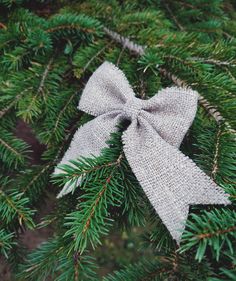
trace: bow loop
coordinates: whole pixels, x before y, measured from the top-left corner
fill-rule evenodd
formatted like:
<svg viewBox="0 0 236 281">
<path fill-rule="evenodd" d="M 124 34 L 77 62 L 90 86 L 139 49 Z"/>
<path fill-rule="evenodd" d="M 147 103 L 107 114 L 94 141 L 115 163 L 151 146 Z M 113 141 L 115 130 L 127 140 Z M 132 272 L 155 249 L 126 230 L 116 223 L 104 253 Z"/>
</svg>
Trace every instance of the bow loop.
<svg viewBox="0 0 236 281">
<path fill-rule="evenodd" d="M 108 62 L 104 62 L 93 74 L 90 78 L 85 87 L 79 103 L 78 109 L 79 109 L 94 116 L 98 116 L 105 113 L 118 110 L 122 111 L 123 107 L 128 100 L 134 98 L 134 93 L 128 81 L 123 73 L 117 67 L 112 64 Z"/>
<path fill-rule="evenodd" d="M 179 147 L 187 131 L 191 125 L 195 116 L 197 108 L 198 94 L 197 92 L 191 89 L 186 88 L 172 87 L 167 87 L 169 88 L 162 89 L 153 97 L 150 99 L 145 101 L 144 109 L 142 113 L 142 117 L 146 119 L 153 127 L 160 136 L 167 142 L 175 147 Z"/>
</svg>

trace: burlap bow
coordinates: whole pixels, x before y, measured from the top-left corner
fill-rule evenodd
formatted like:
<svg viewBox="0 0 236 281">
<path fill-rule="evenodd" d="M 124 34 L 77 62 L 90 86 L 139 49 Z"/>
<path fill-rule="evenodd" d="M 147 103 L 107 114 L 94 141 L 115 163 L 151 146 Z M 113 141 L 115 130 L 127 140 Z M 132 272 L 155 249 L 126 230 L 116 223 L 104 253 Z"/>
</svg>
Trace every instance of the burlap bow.
<svg viewBox="0 0 236 281">
<path fill-rule="evenodd" d="M 124 153 L 135 175 L 151 203 L 175 240 L 179 243 L 188 214 L 190 204 L 229 204 L 228 195 L 197 167 L 193 161 L 182 153 L 178 149 L 185 135 L 193 120 L 196 113 L 198 94 L 194 90 L 174 87 L 164 89 L 152 98 L 148 100 L 143 100 L 136 98 L 132 89 L 122 71 L 111 63 L 105 62 L 95 71 L 89 80 L 80 99 L 79 109 L 97 117 L 78 129 L 74 136 L 70 147 L 67 151 L 60 164 L 69 164 L 69 160 L 76 159 L 82 156 L 86 157 L 92 154 L 96 156 L 100 154 L 101 149 L 107 146 L 106 142 L 110 137 L 111 132 L 117 130 L 117 124 L 122 120 L 127 119 L 132 121 L 122 136 Z M 68 183 L 60 193 L 59 197 L 71 191 L 74 187 Z M 57 167 L 55 173 L 62 173 Z"/>
</svg>

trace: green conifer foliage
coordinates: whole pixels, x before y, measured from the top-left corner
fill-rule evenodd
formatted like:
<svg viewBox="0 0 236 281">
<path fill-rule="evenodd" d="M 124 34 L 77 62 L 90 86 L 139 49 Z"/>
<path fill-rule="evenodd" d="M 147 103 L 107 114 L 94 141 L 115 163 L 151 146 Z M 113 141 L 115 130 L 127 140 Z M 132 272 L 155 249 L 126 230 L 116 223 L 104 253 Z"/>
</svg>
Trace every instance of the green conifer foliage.
<svg viewBox="0 0 236 281">
<path fill-rule="evenodd" d="M 123 1 L 114 0 L 60 1 L 0 0 L 0 223 L 0 253 L 10 265 L 15 279 L 23 281 L 62 280 L 72 281 L 89 280 L 119 281 L 154 280 L 236 280 L 236 214 L 235 209 L 236 187 L 236 77 L 236 6 L 234 1 L 223 0 Z M 150 204 L 131 170 L 123 152 L 121 136 L 127 124 L 119 124 L 119 132 L 111 134 L 108 148 L 104 149 L 99 157 L 84 158 L 73 161 L 73 165 L 63 165 L 61 175 L 52 176 L 53 171 L 67 149 L 77 128 L 94 118 L 77 110 L 81 93 L 90 75 L 105 60 L 111 61 L 124 71 L 138 97 L 145 99 L 152 97 L 161 88 L 171 85 L 188 86 L 198 91 L 200 96 L 197 115 L 181 146 L 181 151 L 187 155 L 219 185 L 229 194 L 233 205 L 225 206 L 192 206 L 180 246 L 176 245 Z M 96 253 L 115 230 L 119 232 L 124 229 L 128 234 L 135 229 L 140 229 L 139 246 L 133 250 L 136 256 L 133 263 L 119 264 L 114 272 L 101 276 Z M 66 182 L 76 182 L 79 178 L 83 179 L 74 193 L 57 200 L 53 211 L 38 224 L 35 218 L 40 206 L 44 204 L 46 197 L 54 197 Z M 54 234 L 30 253 L 23 247 L 20 239 L 26 230 L 36 231 L 49 225 L 53 226 Z M 31 144 L 22 137 L 17 129 L 19 122 L 28 125 L 35 139 L 44 147 L 38 161 L 34 162 Z M 136 44 L 124 44 L 128 38 Z"/>
</svg>

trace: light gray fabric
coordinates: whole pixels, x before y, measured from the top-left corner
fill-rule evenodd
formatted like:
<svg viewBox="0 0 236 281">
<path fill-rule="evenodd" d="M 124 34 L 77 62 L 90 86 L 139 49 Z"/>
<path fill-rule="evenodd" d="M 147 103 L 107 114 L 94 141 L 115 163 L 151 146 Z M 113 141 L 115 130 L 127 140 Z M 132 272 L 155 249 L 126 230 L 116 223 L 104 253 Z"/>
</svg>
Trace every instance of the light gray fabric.
<svg viewBox="0 0 236 281">
<path fill-rule="evenodd" d="M 121 120 L 128 119 L 131 123 L 123 134 L 122 139 L 124 146 L 124 153 L 135 175 L 154 208 L 170 232 L 173 238 L 179 243 L 188 214 L 190 204 L 230 204 L 227 194 L 196 166 L 192 160 L 179 151 L 179 147 L 196 114 L 198 95 L 196 91 L 183 88 L 172 87 L 161 90 L 152 98 L 148 100 L 143 100 L 136 98 L 132 89 L 122 71 L 111 63 L 105 62 L 91 76 L 82 94 L 78 109 L 98 117 L 78 129 L 74 136 L 70 147 L 65 154 L 60 164 L 69 164 L 69 160 L 76 159 L 82 156 L 99 155 L 102 148 L 107 146 L 106 142 L 110 137 L 110 133 L 116 130 L 116 126 Z M 62 196 L 72 191 L 80 181 L 73 185 L 68 184 L 63 188 L 58 197 Z M 54 173 L 58 174 L 63 172 L 57 167 Z"/>
</svg>

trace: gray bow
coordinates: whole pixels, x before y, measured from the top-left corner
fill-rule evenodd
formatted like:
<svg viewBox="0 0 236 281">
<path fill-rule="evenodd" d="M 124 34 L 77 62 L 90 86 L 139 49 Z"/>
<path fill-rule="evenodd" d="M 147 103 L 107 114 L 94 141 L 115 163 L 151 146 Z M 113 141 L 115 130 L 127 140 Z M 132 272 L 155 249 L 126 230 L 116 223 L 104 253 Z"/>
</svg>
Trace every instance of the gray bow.
<svg viewBox="0 0 236 281">
<path fill-rule="evenodd" d="M 135 97 L 134 93 L 123 72 L 111 63 L 105 62 L 91 76 L 82 94 L 79 105 L 79 109 L 97 117 L 78 129 L 74 136 L 70 147 L 65 154 L 60 164 L 69 164 L 69 160 L 76 159 L 81 156 L 99 155 L 102 148 L 107 146 L 106 142 L 109 138 L 111 132 L 117 130 L 117 125 L 121 120 L 128 119 L 131 123 L 123 134 L 122 139 L 124 145 L 123 150 L 131 168 L 151 203 L 175 240 L 179 243 L 188 214 L 190 204 L 229 204 L 228 195 L 219 187 L 202 171 L 198 168 L 192 160 L 179 151 L 179 147 L 196 114 L 198 93 L 190 89 L 173 87 L 161 90 L 152 98 L 148 100 L 142 100 Z M 60 192 L 59 197 L 73 190 L 75 186 L 68 184 Z M 57 167 L 55 173 L 62 173 Z"/>
</svg>

